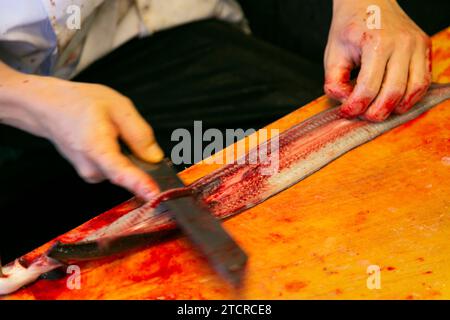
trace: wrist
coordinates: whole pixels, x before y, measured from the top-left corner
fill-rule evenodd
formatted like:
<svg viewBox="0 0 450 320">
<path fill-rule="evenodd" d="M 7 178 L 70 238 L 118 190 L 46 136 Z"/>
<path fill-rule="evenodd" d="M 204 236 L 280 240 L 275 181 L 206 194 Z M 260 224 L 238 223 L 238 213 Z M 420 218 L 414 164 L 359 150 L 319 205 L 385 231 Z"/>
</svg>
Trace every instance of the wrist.
<svg viewBox="0 0 450 320">
<path fill-rule="evenodd" d="M 21 73 L 4 65 L 0 61 L 0 122 L 32 133 L 40 135 L 36 130 L 37 124 L 32 114 L 33 114 L 32 110 L 39 100 L 39 90 L 36 86 L 36 84 L 46 80 L 42 77 Z"/>
</svg>

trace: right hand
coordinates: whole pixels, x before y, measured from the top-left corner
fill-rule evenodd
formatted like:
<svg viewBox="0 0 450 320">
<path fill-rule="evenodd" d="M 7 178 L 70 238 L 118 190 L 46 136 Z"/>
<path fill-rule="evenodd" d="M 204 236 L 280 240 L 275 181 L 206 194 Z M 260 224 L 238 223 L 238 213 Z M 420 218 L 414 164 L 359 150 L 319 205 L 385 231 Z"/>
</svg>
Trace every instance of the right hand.
<svg viewBox="0 0 450 320">
<path fill-rule="evenodd" d="M 149 162 L 159 162 L 164 156 L 154 137 L 152 129 L 135 108 L 131 100 L 112 89 L 103 85 L 71 82 L 54 78 L 25 75 L 19 75 L 18 85 L 23 96 L 21 105 L 15 106 L 16 117 L 13 117 L 9 124 L 52 141 L 62 155 L 72 163 L 80 176 L 90 183 L 96 183 L 108 178 L 113 183 L 123 187 L 144 199 L 149 200 L 158 189 L 156 185 L 147 174 L 137 167 L 121 152 L 118 140 L 119 136 L 138 157 Z"/>
</svg>

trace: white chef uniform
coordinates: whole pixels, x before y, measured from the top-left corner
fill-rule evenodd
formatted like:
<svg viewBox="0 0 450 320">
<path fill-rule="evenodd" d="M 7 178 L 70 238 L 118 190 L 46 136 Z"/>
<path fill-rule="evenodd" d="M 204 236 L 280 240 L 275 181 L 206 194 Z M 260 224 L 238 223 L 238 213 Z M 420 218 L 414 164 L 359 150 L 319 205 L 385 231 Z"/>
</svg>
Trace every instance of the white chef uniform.
<svg viewBox="0 0 450 320">
<path fill-rule="evenodd" d="M 240 7 L 234 0 L 0 0 L 0 60 L 21 71 L 34 74 L 51 75 L 69 79 L 98 59 L 132 38 L 138 36 L 143 37 L 162 30 L 193 21 L 214 17 L 238 24 L 246 30 L 245 18 Z"/>
</svg>

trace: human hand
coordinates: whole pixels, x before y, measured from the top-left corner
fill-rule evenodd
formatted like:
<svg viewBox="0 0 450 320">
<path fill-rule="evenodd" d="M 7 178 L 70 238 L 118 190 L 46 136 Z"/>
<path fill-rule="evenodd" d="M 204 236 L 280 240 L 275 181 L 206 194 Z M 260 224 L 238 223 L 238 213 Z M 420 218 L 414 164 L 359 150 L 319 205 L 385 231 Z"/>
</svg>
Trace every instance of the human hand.
<svg viewBox="0 0 450 320">
<path fill-rule="evenodd" d="M 39 136 L 44 137 L 52 141 L 61 154 L 71 162 L 78 172 L 87 182 L 94 183 L 107 179 L 113 183 L 123 187 L 145 199 L 149 199 L 157 189 L 156 185 L 147 174 L 133 164 L 126 156 L 121 153 L 118 138 L 122 139 L 139 158 L 151 162 L 159 162 L 164 156 L 154 137 L 152 129 L 140 115 L 130 100 L 112 89 L 98 84 L 77 83 L 58 79 L 16 74 L 14 80 L 9 81 L 5 86 L 16 86 L 23 96 L 10 113 L 8 124 L 12 125 Z"/>
<path fill-rule="evenodd" d="M 324 88 L 327 95 L 342 102 L 341 111 L 343 115 L 349 117 L 362 116 L 371 121 L 384 121 L 392 112 L 399 113 L 405 113 L 424 96 L 431 82 L 431 74 L 430 39 L 404 12 L 394 0 L 334 0 L 333 17 L 324 58 L 325 72 L 325 83 Z M 367 8 L 371 5 L 376 5 L 380 8 L 381 20 L 381 29 L 369 29 L 366 22 L 367 16 Z M 359 66 L 360 70 L 354 86 L 350 81 L 350 73 L 352 69 Z"/>
</svg>

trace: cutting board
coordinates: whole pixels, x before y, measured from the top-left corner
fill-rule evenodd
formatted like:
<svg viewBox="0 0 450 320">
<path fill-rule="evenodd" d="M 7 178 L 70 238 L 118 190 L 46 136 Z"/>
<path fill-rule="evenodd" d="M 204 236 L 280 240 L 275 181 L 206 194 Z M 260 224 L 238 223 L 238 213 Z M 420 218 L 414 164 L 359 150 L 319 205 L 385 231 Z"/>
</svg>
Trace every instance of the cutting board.
<svg viewBox="0 0 450 320">
<path fill-rule="evenodd" d="M 237 292 L 217 277 L 184 237 L 177 238 L 162 244 L 106 259 L 78 264 L 73 270 L 80 270 L 79 286 L 73 284 L 75 273 L 59 280 L 41 280 L 7 297 L 9 299 L 294 299 L 450 299 L 450 101 L 446 101 L 420 117 L 348 153 L 308 178 L 263 203 L 224 222 L 224 226 L 249 255 L 249 260 L 244 288 Z M 433 37 L 433 78 L 435 82 L 450 82 L 450 27 Z M 65 241 L 73 241 L 106 224 L 137 206 L 133 199 L 58 238 Z M 326 97 L 322 97 L 268 126 L 282 131 L 333 105 Z M 187 184 L 220 167 L 215 165 L 200 163 L 182 172 L 181 177 Z M 26 259 L 32 259 L 47 249 L 53 241 L 26 255 Z M 232 146 L 222 152 L 230 152 Z"/>
</svg>

